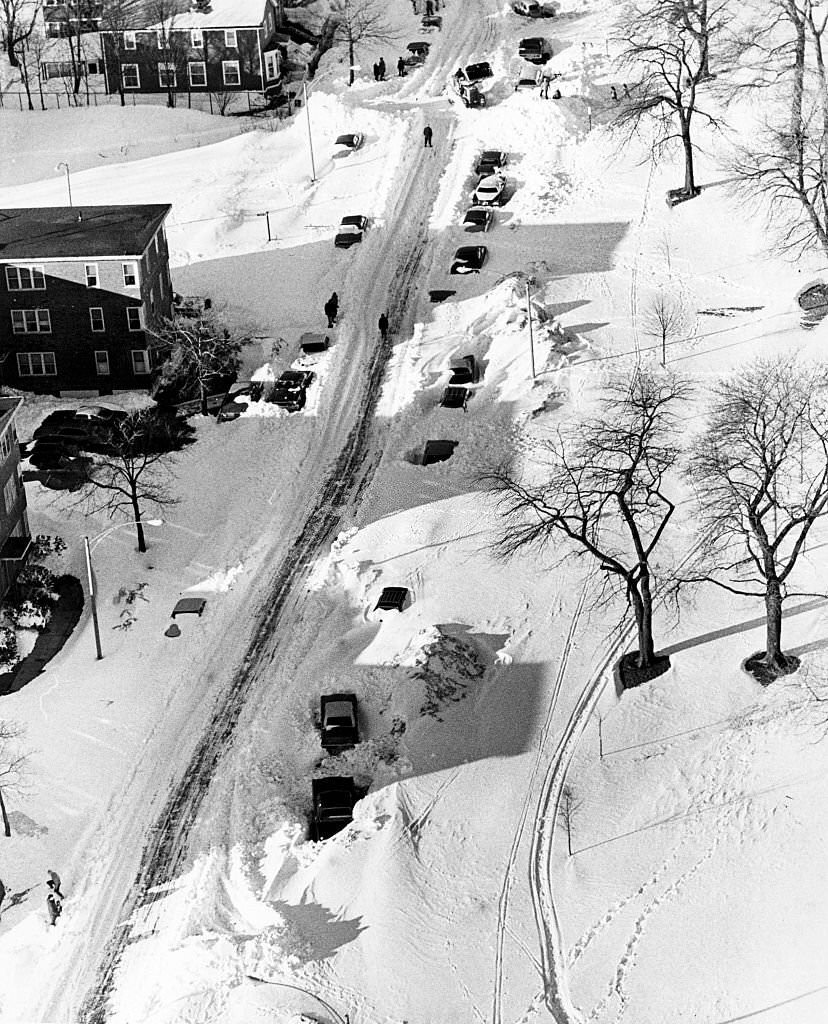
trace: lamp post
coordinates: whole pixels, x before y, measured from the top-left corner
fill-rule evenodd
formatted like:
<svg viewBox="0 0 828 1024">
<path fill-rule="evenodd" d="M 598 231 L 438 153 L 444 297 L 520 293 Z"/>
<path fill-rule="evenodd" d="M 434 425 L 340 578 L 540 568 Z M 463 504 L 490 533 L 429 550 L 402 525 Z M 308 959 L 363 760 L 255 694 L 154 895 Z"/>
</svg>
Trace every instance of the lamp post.
<svg viewBox="0 0 828 1024">
<path fill-rule="evenodd" d="M 303 99 L 305 106 L 308 134 L 310 156 L 312 173 L 311 182 L 317 181 L 316 174 L 312 138 L 312 133 L 308 99 L 307 81 L 303 79 Z"/>
<path fill-rule="evenodd" d="M 67 184 L 69 203 L 70 208 L 73 206 L 70 177 L 70 168 L 67 162 L 62 161 L 57 164 L 56 169 L 59 171 L 62 167 L 65 171 Z"/>
<path fill-rule="evenodd" d="M 268 242 L 272 242 L 271 227 L 269 216 L 269 211 L 262 213 L 257 213 L 257 216 L 266 218 Z"/>
<path fill-rule="evenodd" d="M 135 520 L 131 522 L 120 523 L 113 525 L 91 539 L 87 536 L 83 537 L 87 571 L 87 576 L 96 650 L 96 659 L 100 661 L 103 657 L 97 608 L 97 596 L 91 555 L 94 546 L 114 531 L 122 527 L 136 525 L 139 521 Z M 152 526 L 163 526 L 163 519 L 149 519 L 140 521 L 145 525 Z"/>
<path fill-rule="evenodd" d="M 531 306 L 531 299 L 530 286 L 535 283 L 532 276 L 526 278 L 525 286 L 526 290 L 527 311 L 528 319 L 529 339 L 530 351 L 531 369 L 533 380 L 536 379 L 533 336 L 533 322 Z"/>
</svg>

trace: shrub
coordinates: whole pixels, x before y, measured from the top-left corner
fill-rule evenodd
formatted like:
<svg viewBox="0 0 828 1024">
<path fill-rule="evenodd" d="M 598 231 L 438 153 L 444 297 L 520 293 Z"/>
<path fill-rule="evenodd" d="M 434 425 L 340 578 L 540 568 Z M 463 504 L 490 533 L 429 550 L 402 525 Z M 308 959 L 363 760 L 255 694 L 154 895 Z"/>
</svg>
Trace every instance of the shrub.
<svg viewBox="0 0 828 1024">
<path fill-rule="evenodd" d="M 0 626 L 0 665 L 7 669 L 12 667 L 18 662 L 18 647 L 17 638 L 14 630 L 6 626 Z"/>
</svg>

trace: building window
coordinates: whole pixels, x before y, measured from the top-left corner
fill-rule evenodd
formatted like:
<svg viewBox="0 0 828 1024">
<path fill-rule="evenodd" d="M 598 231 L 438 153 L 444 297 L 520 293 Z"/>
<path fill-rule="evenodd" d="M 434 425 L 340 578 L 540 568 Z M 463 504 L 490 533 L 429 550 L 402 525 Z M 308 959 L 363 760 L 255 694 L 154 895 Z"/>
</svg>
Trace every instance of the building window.
<svg viewBox="0 0 828 1024">
<path fill-rule="evenodd" d="M 138 276 L 136 263 L 132 262 L 122 263 L 123 282 L 125 287 L 133 287 L 137 286 L 137 280 Z"/>
<path fill-rule="evenodd" d="M 204 44 L 203 41 L 203 34 L 202 30 L 191 30 L 191 44 L 192 48 L 202 48 Z"/>
<path fill-rule="evenodd" d="M 56 375 L 56 364 L 54 352 L 17 353 L 18 370 L 19 376 L 35 376 Z"/>
<path fill-rule="evenodd" d="M 124 50 L 137 50 L 136 32 L 128 31 L 123 33 Z"/>
<path fill-rule="evenodd" d="M 177 77 L 176 70 L 173 68 L 159 66 L 158 70 L 159 80 L 159 86 L 166 88 L 177 88 Z"/>
<path fill-rule="evenodd" d="M 130 306 L 126 308 L 126 314 L 128 330 L 133 332 L 142 330 L 142 325 L 141 306 Z"/>
<path fill-rule="evenodd" d="M 11 452 L 13 445 L 17 440 L 13 425 L 5 430 L 0 438 L 0 461 L 5 461 Z"/>
<path fill-rule="evenodd" d="M 133 372 L 137 375 L 147 375 L 150 371 L 148 355 L 147 350 L 132 350 L 131 354 L 132 360 Z"/>
<path fill-rule="evenodd" d="M 85 264 L 84 266 L 86 281 L 87 288 L 97 288 L 99 285 L 98 266 L 95 262 L 91 264 Z"/>
<path fill-rule="evenodd" d="M 226 86 L 236 86 L 240 85 L 240 73 L 238 61 L 222 61 L 223 77 L 223 84 Z"/>
<path fill-rule="evenodd" d="M 104 312 L 102 307 L 90 307 L 89 310 L 90 322 L 91 330 L 96 333 L 105 332 Z"/>
<path fill-rule="evenodd" d="M 9 266 L 5 267 L 7 287 L 9 291 L 20 291 L 45 290 L 46 286 L 43 265 L 35 266 Z"/>
<path fill-rule="evenodd" d="M 96 350 L 94 354 L 95 358 L 96 373 L 100 376 L 108 376 L 110 373 L 109 358 L 108 351 L 104 350 Z"/>
<path fill-rule="evenodd" d="M 140 88 L 140 79 L 139 68 L 137 64 L 122 64 L 122 75 L 123 87 L 126 89 L 136 89 Z"/>
<path fill-rule="evenodd" d="M 236 30 L 225 30 L 224 35 L 226 48 L 237 48 L 237 34 Z"/>
<path fill-rule="evenodd" d="M 265 54 L 265 58 L 266 80 L 273 81 L 279 77 L 279 60 L 277 51 L 270 51 Z"/>
<path fill-rule="evenodd" d="M 21 309 L 11 311 L 13 333 L 17 334 L 38 333 L 51 333 L 50 313 L 48 309 Z"/>
<path fill-rule="evenodd" d="M 3 501 L 5 514 L 8 515 L 13 509 L 16 503 L 19 491 L 16 471 L 8 479 L 3 490 Z"/>
<path fill-rule="evenodd" d="M 190 62 L 188 66 L 190 86 L 194 88 L 205 87 L 207 83 L 206 74 L 206 62 Z"/>
</svg>

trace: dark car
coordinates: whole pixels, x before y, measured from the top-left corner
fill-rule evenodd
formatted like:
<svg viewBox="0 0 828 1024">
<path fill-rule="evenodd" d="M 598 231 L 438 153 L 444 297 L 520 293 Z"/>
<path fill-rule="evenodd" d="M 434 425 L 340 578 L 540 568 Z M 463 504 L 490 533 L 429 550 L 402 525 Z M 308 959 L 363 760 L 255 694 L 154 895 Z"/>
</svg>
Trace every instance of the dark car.
<svg viewBox="0 0 828 1024">
<path fill-rule="evenodd" d="M 485 246 L 465 246 L 457 249 L 449 272 L 451 274 L 466 274 L 479 272 L 486 261 L 489 252 Z"/>
<path fill-rule="evenodd" d="M 435 28 L 440 30 L 442 26 L 442 17 L 439 15 L 424 15 L 421 20 L 421 25 L 423 29 L 427 30 Z"/>
<path fill-rule="evenodd" d="M 331 340 L 329 335 L 315 332 L 304 332 L 299 339 L 299 349 L 304 354 L 312 354 L 325 351 L 330 347 Z"/>
<path fill-rule="evenodd" d="M 474 383 L 478 380 L 478 375 L 475 357 L 471 354 L 462 357 L 455 365 L 451 367 L 451 375 L 448 384 L 451 386 L 465 385 Z"/>
<path fill-rule="evenodd" d="M 363 234 L 368 224 L 368 217 L 361 215 L 350 215 L 343 218 L 334 240 L 335 247 L 347 248 L 362 241 Z"/>
<path fill-rule="evenodd" d="M 542 37 L 531 37 L 520 41 L 518 52 L 520 57 L 532 63 L 542 64 L 547 62 L 552 56 L 552 48 L 546 39 Z"/>
<path fill-rule="evenodd" d="M 408 43 L 407 48 L 409 55 L 404 62 L 408 67 L 416 67 L 422 65 L 425 61 L 429 53 L 430 47 L 430 43 L 423 41 Z"/>
<path fill-rule="evenodd" d="M 512 7 L 513 11 L 520 15 L 533 18 L 553 17 L 555 13 L 553 9 L 542 3 L 537 0 L 515 0 Z"/>
<path fill-rule="evenodd" d="M 506 166 L 508 162 L 508 153 L 502 151 L 486 150 L 481 153 L 476 162 L 474 168 L 475 173 L 482 175 L 489 175 L 498 170 Z"/>
<path fill-rule="evenodd" d="M 314 376 L 313 371 L 285 370 L 276 381 L 270 399 L 273 403 L 291 412 L 301 410 L 306 405 L 306 390 L 312 381 Z"/>
<path fill-rule="evenodd" d="M 458 69 L 455 75 L 456 80 L 469 84 L 476 83 L 489 78 L 493 77 L 493 71 L 490 62 L 483 61 L 471 64 L 462 69 Z"/>
<path fill-rule="evenodd" d="M 59 440 L 39 439 L 28 454 L 28 458 L 31 465 L 38 469 L 45 470 L 69 469 L 80 465 L 85 461 L 76 446 L 67 446 Z"/>
<path fill-rule="evenodd" d="M 486 98 L 476 84 L 467 84 L 460 82 L 458 91 L 460 98 L 466 108 L 484 107 L 486 104 Z"/>
<path fill-rule="evenodd" d="M 464 216 L 463 221 L 463 227 L 468 232 L 487 232 L 492 224 L 494 215 L 490 207 L 481 206 L 479 207 L 471 207 Z"/>
<path fill-rule="evenodd" d="M 359 737 L 357 713 L 357 699 L 354 694 L 344 693 L 337 693 L 322 696 L 320 721 L 321 731 L 321 745 L 329 753 L 337 753 L 351 748 L 359 743 Z"/>
<path fill-rule="evenodd" d="M 337 137 L 335 141 L 335 145 L 342 148 L 342 152 L 358 150 L 363 145 L 364 137 L 363 133 L 356 132 L 343 134 Z"/>
<path fill-rule="evenodd" d="M 458 386 L 449 386 L 444 389 L 439 405 L 444 408 L 461 408 L 465 411 L 469 396 L 469 391 L 466 387 Z"/>
<path fill-rule="evenodd" d="M 330 777 L 311 780 L 313 805 L 311 823 L 311 835 L 314 841 L 323 841 L 333 836 L 347 826 L 353 819 L 353 810 L 357 797 L 353 777 Z"/>
</svg>

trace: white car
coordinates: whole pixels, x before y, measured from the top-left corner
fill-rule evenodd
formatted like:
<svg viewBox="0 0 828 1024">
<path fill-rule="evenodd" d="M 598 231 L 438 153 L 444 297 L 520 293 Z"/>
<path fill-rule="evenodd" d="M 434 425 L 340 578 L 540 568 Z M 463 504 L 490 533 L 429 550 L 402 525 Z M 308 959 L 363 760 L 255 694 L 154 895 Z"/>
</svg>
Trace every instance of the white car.
<svg viewBox="0 0 828 1024">
<path fill-rule="evenodd" d="M 483 176 L 479 181 L 473 193 L 472 201 L 475 206 L 490 206 L 501 202 L 504 194 L 506 179 L 499 173 Z"/>
</svg>

